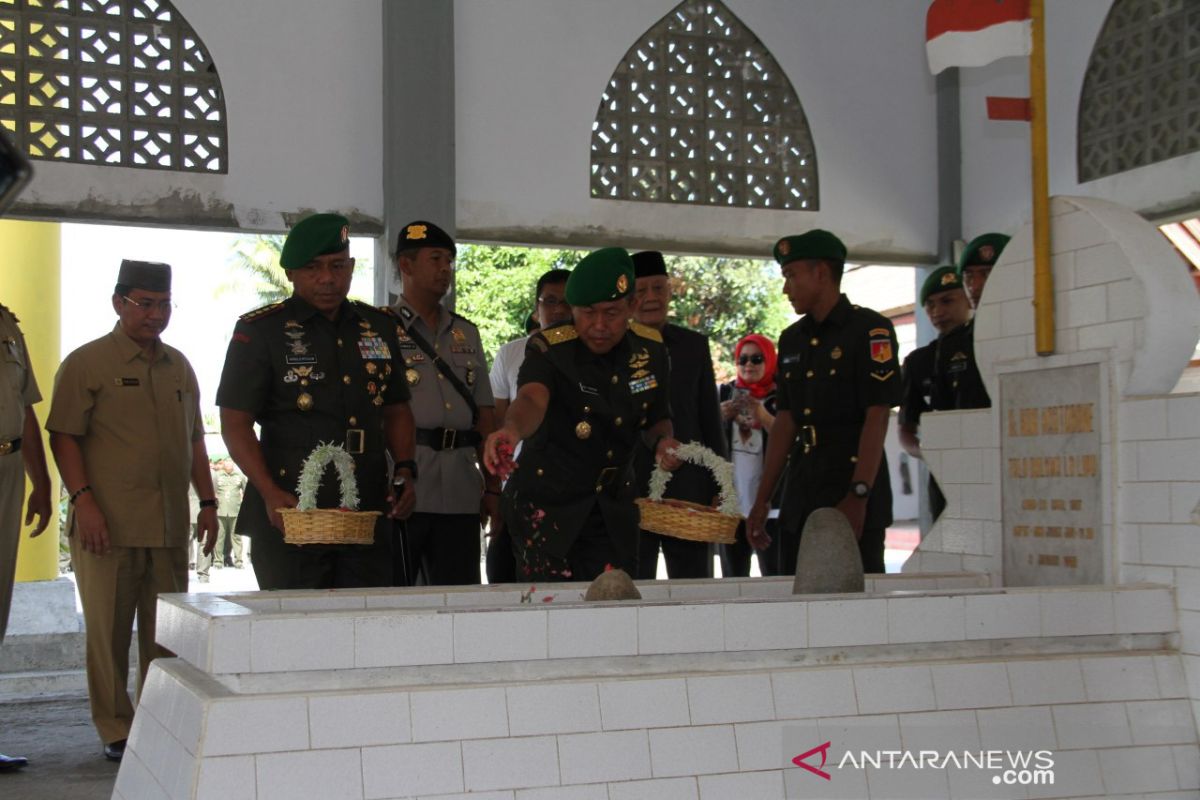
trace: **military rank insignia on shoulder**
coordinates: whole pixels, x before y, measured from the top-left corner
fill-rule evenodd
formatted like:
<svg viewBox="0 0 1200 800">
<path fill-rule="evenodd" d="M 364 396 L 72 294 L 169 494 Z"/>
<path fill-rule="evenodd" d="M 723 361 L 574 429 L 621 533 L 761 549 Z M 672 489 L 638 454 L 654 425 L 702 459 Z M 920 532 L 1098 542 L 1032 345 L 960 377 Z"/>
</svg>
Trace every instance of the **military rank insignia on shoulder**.
<svg viewBox="0 0 1200 800">
<path fill-rule="evenodd" d="M 663 341 L 661 332 L 654 328 L 642 324 L 635 321 L 630 321 L 630 328 L 636 335 L 660 343 Z"/>
<path fill-rule="evenodd" d="M 272 315 L 282 310 L 284 306 L 284 302 L 278 302 L 264 306 L 241 315 L 239 319 L 246 322 L 253 322 Z"/>
<path fill-rule="evenodd" d="M 549 344 L 554 345 L 563 343 L 578 338 L 578 334 L 575 328 L 572 324 L 561 324 L 542 330 L 541 334 Z"/>
</svg>

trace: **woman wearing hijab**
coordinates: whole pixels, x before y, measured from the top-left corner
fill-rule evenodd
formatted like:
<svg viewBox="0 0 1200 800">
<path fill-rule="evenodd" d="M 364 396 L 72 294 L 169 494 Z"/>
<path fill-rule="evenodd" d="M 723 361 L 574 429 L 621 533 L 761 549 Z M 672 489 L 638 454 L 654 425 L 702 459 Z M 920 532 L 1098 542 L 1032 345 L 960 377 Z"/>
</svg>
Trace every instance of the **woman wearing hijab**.
<svg viewBox="0 0 1200 800">
<path fill-rule="evenodd" d="M 768 435 L 775 420 L 775 396 L 776 350 L 770 339 L 758 334 L 750 334 L 740 339 L 735 347 L 736 379 L 719 387 L 720 406 L 733 465 L 734 479 L 743 516 L 748 513 L 756 495 L 761 479 Z M 738 527 L 736 543 L 720 547 L 720 557 L 723 577 L 745 577 L 749 576 L 751 548 L 745 538 L 744 523 Z M 765 576 L 779 575 L 778 538 L 773 532 L 778 518 L 778 501 L 776 497 L 767 525 L 773 543 L 765 550 L 758 551 L 760 573 Z"/>
</svg>

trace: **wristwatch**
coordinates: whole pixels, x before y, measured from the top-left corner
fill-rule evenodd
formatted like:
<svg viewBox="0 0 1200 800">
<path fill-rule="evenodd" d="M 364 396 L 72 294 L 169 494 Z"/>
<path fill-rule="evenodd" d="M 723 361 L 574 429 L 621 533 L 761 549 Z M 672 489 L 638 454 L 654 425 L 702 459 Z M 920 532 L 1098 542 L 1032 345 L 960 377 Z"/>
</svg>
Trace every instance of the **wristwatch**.
<svg viewBox="0 0 1200 800">
<path fill-rule="evenodd" d="M 871 491 L 871 486 L 864 481 L 854 481 L 850 487 L 850 493 L 857 498 L 864 499 L 868 497 Z"/>
<path fill-rule="evenodd" d="M 393 477 L 395 477 L 395 472 L 397 469 L 406 468 L 410 470 L 413 481 L 417 480 L 418 473 L 416 461 L 409 459 L 395 462 L 393 470 Z"/>
</svg>

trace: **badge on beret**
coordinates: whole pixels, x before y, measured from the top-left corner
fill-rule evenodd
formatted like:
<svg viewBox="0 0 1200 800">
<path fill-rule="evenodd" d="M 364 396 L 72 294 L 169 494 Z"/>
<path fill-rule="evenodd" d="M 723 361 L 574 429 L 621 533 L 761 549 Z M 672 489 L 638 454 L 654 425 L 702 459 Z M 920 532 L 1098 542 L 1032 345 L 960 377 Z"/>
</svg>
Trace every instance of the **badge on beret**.
<svg viewBox="0 0 1200 800">
<path fill-rule="evenodd" d="M 957 281 L 957 275 L 953 272 L 948 272 L 942 276 L 940 280 L 940 285 L 945 286 L 955 284 Z"/>
<path fill-rule="evenodd" d="M 616 289 L 618 293 L 625 293 L 628 288 L 628 280 L 626 275 L 623 273 L 618 276 L 616 283 Z"/>
<path fill-rule="evenodd" d="M 790 242 L 786 239 L 783 240 L 778 243 L 778 250 L 780 254 L 785 256 L 790 253 Z"/>
<path fill-rule="evenodd" d="M 349 229 L 348 225 L 342 225 L 340 232 L 340 240 L 344 243 L 348 241 L 349 233 Z"/>
<path fill-rule="evenodd" d="M 994 259 L 995 253 L 995 249 L 992 245 L 989 244 L 980 246 L 978 253 L 981 260 L 990 262 Z"/>
<path fill-rule="evenodd" d="M 575 433 L 577 437 L 582 440 L 586 440 L 590 437 L 592 430 L 591 425 L 585 421 L 580 421 L 575 427 Z"/>
<path fill-rule="evenodd" d="M 427 226 L 420 224 L 414 224 L 408 226 L 406 230 L 406 240 L 421 240 L 426 238 L 427 232 Z"/>
</svg>

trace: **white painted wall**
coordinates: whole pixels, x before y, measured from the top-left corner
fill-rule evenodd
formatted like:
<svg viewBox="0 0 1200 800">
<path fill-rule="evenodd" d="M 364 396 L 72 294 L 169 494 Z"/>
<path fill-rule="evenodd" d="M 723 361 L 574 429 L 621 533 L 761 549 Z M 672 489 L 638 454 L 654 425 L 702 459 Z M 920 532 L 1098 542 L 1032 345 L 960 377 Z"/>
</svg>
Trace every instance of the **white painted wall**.
<svg viewBox="0 0 1200 800">
<path fill-rule="evenodd" d="M 207 226 L 285 230 L 283 214 L 306 210 L 336 210 L 377 222 L 382 218 L 382 103 L 381 0 L 330 3 L 319 0 L 175 0 L 175 5 L 207 45 L 222 79 L 228 120 L 230 164 L 226 175 L 104 167 L 36 161 L 36 177 L 22 199 L 23 204 L 78 207 L 88 216 L 104 216 L 104 208 L 123 206 L 128 221 L 142 220 L 179 224 L 181 214 Z"/>
<path fill-rule="evenodd" d="M 923 56 L 925 0 L 802 0 L 731 0 L 726 4 L 768 47 L 789 77 L 803 105 L 815 141 L 820 189 L 819 212 L 769 211 L 591 199 L 589 179 L 591 129 L 606 83 L 630 46 L 676 4 L 677 0 L 611 0 L 600 4 L 556 0 L 457 0 L 455 10 L 458 228 L 460 235 L 599 245 L 669 242 L 671 249 L 767 254 L 778 236 L 814 227 L 827 227 L 842 236 L 859 259 L 903 261 L 926 258 L 936 251 L 934 88 Z"/>
<path fill-rule="evenodd" d="M 1051 195 L 1071 195 L 1106 199 L 1150 215 L 1173 209 L 1200 206 L 1200 152 L 1081 184 L 1077 180 L 1077 122 L 1084 77 L 1092 51 L 1112 3 L 1098 0 L 1057 0 L 1047 4 L 1046 34 L 1048 114 L 1049 188 Z M 960 70 L 961 125 L 963 169 L 963 228 L 967 239 L 990 229 L 1012 233 L 1031 219 L 1029 127 L 1026 123 L 989 121 L 986 117 L 986 96 L 1029 96 L 1027 61 L 1011 57 L 982 68 Z"/>
</svg>

